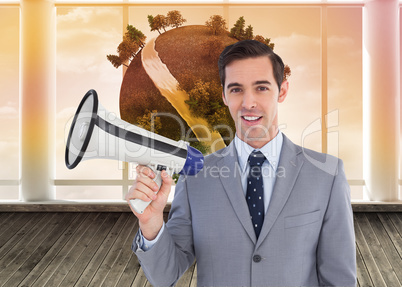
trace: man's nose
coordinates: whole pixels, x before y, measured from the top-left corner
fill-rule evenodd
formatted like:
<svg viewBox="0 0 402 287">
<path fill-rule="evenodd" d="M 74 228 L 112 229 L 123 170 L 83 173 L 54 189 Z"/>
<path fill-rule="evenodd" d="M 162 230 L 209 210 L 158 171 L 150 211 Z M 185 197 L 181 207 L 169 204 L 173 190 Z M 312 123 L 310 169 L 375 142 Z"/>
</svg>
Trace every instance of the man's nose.
<svg viewBox="0 0 402 287">
<path fill-rule="evenodd" d="M 250 91 L 248 91 L 244 93 L 243 98 L 243 102 L 242 104 L 243 108 L 247 109 L 251 109 L 256 108 L 257 104 L 255 95 Z"/>
</svg>

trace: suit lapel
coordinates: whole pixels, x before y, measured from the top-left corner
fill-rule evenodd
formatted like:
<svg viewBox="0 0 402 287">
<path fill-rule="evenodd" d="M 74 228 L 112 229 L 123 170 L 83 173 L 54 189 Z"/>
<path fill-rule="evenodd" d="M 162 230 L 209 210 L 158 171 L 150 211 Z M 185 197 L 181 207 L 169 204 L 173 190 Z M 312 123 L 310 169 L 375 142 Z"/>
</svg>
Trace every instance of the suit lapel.
<svg viewBox="0 0 402 287">
<path fill-rule="evenodd" d="M 270 203 L 264 219 L 264 223 L 258 240 L 256 248 L 258 248 L 268 234 L 283 208 L 292 190 L 303 163 L 297 156 L 302 150 L 295 145 L 283 134 L 283 142 L 280 159 L 277 171 L 277 176 Z"/>
<path fill-rule="evenodd" d="M 248 234 L 250 238 L 255 245 L 256 241 L 256 236 L 250 219 L 250 215 L 248 207 L 245 198 L 241 181 L 241 171 L 238 162 L 237 153 L 233 140 L 232 143 L 228 146 L 224 152 L 228 152 L 226 156 L 223 156 L 221 160 L 217 162 L 219 170 L 227 169 L 236 175 L 234 177 L 230 176 L 221 176 L 220 179 L 235 212 L 239 220 Z"/>
</svg>

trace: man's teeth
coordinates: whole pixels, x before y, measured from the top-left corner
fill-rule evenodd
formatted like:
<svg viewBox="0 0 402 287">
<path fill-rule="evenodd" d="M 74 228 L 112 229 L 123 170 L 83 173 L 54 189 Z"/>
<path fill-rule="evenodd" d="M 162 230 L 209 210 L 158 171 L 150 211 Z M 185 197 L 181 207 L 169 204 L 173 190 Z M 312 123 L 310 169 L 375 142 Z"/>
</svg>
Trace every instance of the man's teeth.
<svg viewBox="0 0 402 287">
<path fill-rule="evenodd" d="M 243 118 L 248 121 L 254 121 L 260 118 L 260 117 L 245 116 Z"/>
</svg>

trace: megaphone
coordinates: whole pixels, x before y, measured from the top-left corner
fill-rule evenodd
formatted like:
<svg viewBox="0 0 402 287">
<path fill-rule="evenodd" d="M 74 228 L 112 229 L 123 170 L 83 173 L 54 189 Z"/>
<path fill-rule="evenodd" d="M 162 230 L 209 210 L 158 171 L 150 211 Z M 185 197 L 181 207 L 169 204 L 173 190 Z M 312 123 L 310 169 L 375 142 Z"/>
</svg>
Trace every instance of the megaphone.
<svg viewBox="0 0 402 287">
<path fill-rule="evenodd" d="M 142 165 L 146 165 L 153 169 L 156 176 L 155 181 L 160 188 L 162 182 L 161 171 L 166 170 L 171 176 L 174 172 L 184 175 L 195 175 L 203 168 L 204 158 L 201 152 L 182 141 L 177 142 L 121 120 L 108 111 L 99 103 L 97 94 L 95 90 L 89 90 L 82 99 L 74 116 L 69 132 L 66 146 L 65 157 L 65 161 L 67 168 L 72 169 L 76 167 L 81 161 L 96 158 L 113 159 L 128 162 L 134 162 Z M 143 213 L 145 209 L 150 203 L 138 199 L 130 200 L 130 204 L 137 213 Z"/>
</svg>

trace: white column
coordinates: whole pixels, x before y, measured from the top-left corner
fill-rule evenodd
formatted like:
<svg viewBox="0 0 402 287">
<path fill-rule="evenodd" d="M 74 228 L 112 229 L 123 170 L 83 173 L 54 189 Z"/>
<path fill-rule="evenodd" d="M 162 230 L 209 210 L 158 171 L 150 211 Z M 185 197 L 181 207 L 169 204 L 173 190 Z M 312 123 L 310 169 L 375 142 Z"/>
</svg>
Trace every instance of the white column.
<svg viewBox="0 0 402 287">
<path fill-rule="evenodd" d="M 363 10 L 363 74 L 364 140 L 364 178 L 366 185 L 365 194 L 368 200 L 385 201 L 398 201 L 399 137 L 400 115 L 400 68 L 399 0 L 370 0 L 365 3 Z"/>
<path fill-rule="evenodd" d="M 56 71 L 55 66 L 56 44 L 55 40 L 56 28 L 56 14 L 54 2 L 49 0 L 21 0 L 20 25 L 20 144 L 21 151 L 20 160 L 20 170 L 21 180 L 20 199 L 27 201 L 41 201 L 54 199 L 54 188 L 53 184 L 55 163 L 55 149 L 54 145 L 55 137 L 55 75 Z"/>
</svg>

